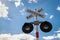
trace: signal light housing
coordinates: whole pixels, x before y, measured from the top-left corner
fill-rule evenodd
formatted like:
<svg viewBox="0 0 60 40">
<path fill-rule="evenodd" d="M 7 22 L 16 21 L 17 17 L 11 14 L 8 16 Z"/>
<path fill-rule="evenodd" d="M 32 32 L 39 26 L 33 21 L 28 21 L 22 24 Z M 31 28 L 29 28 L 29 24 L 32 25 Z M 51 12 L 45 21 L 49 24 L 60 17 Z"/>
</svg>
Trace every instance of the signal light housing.
<svg viewBox="0 0 60 40">
<path fill-rule="evenodd" d="M 23 32 L 28 34 L 28 33 L 32 32 L 33 29 L 33 25 L 30 23 L 24 23 L 23 27 L 22 28 Z"/>
<path fill-rule="evenodd" d="M 52 24 L 50 23 L 51 22 L 45 21 L 41 23 L 40 27 L 41 31 L 46 32 L 50 32 L 52 29 Z"/>
</svg>

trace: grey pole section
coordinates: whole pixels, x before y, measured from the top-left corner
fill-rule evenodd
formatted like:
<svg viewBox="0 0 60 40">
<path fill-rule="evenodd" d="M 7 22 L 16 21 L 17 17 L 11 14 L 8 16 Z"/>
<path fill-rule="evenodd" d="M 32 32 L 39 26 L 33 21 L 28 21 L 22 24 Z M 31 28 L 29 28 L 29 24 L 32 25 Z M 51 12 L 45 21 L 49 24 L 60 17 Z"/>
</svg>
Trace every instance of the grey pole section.
<svg viewBox="0 0 60 40">
<path fill-rule="evenodd" d="M 34 25 L 36 26 L 36 40 L 39 40 L 39 34 L 38 29 L 38 25 Z M 37 14 L 35 17 L 35 21 L 39 21 L 37 19 Z M 35 24 L 36 24 L 36 23 L 35 22 Z"/>
</svg>

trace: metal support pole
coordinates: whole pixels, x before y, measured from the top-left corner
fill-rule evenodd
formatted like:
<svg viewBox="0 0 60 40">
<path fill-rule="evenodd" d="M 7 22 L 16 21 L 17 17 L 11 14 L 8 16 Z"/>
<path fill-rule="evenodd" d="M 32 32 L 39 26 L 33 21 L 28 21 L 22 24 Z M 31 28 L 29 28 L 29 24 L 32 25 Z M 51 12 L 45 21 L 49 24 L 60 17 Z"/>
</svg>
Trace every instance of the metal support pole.
<svg viewBox="0 0 60 40">
<path fill-rule="evenodd" d="M 38 25 L 36 25 L 36 40 L 39 40 L 39 34 L 38 29 Z M 35 21 L 39 21 L 37 19 L 37 14 L 35 17 Z"/>
<path fill-rule="evenodd" d="M 38 25 L 36 25 L 36 40 L 39 40 L 39 34 L 38 29 Z"/>
</svg>

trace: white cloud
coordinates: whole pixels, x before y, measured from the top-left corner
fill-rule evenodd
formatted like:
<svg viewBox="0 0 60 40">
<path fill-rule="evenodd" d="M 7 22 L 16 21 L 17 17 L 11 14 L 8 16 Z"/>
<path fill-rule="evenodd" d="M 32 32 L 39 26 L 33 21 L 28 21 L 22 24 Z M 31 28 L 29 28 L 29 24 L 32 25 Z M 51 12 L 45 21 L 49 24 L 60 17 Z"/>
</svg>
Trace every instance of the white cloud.
<svg viewBox="0 0 60 40">
<path fill-rule="evenodd" d="M 24 7 L 23 9 L 19 11 L 21 13 L 19 14 L 23 16 L 26 15 L 25 10 L 25 9 Z"/>
<path fill-rule="evenodd" d="M 52 34 L 54 35 L 42 37 L 44 40 L 52 40 L 57 38 L 60 39 L 60 32 L 59 34 L 60 28 L 58 31 L 54 31 L 58 34 Z"/>
<path fill-rule="evenodd" d="M 50 15 L 49 19 L 50 18 L 51 20 L 54 16 L 55 15 Z"/>
<path fill-rule="evenodd" d="M 52 40 L 56 37 L 54 35 L 52 36 L 43 37 L 43 39 L 48 40 Z"/>
<path fill-rule="evenodd" d="M 23 4 L 22 0 L 13 0 L 14 3 L 15 1 L 15 5 L 16 7 L 20 6 L 24 6 L 24 2 Z M 8 0 L 11 1 L 12 3 L 12 0 Z"/>
<path fill-rule="evenodd" d="M 8 18 L 8 7 L 0 1 L 0 18 L 5 18 L 9 20 L 11 18 Z"/>
<path fill-rule="evenodd" d="M 37 3 L 37 0 L 33 0 L 33 2 Z"/>
<path fill-rule="evenodd" d="M 53 40 L 57 38 L 60 39 L 60 33 L 57 33 L 57 35 L 53 34 L 55 35 L 47 36 L 43 37 L 44 40 Z"/>
<path fill-rule="evenodd" d="M 60 33 L 58 33 L 56 37 L 57 38 L 59 38 L 60 40 Z"/>
<path fill-rule="evenodd" d="M 0 34 L 0 40 L 34 40 L 36 38 L 34 36 L 27 34 L 17 34 L 13 35 L 9 34 Z"/>
<path fill-rule="evenodd" d="M 17 7 L 21 5 L 24 6 L 23 2 L 20 1 L 22 0 L 16 0 L 15 4 L 16 6 Z"/>
<path fill-rule="evenodd" d="M 4 3 L 3 5 L 0 0 L 0 17 L 9 17 L 7 16 L 8 12 L 8 10 L 7 12 L 8 8 L 7 5 L 6 7 Z"/>
<path fill-rule="evenodd" d="M 60 11 L 60 6 L 59 7 L 58 5 L 57 10 Z"/>
<path fill-rule="evenodd" d="M 13 0 L 9 0 L 7 1 L 11 1 Z"/>
<path fill-rule="evenodd" d="M 31 2 L 37 3 L 38 0 L 28 0 L 28 3 L 33 3 Z"/>
<path fill-rule="evenodd" d="M 60 27 L 59 30 L 58 30 L 54 32 L 60 33 Z"/>
<path fill-rule="evenodd" d="M 45 13 L 46 17 L 48 14 L 49 13 Z"/>
</svg>

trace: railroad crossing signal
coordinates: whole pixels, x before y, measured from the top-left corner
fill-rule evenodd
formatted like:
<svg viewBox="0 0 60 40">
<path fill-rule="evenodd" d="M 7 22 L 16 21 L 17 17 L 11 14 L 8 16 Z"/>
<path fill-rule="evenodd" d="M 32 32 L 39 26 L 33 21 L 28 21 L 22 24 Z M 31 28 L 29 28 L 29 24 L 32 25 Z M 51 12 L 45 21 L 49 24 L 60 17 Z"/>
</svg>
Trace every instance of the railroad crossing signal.
<svg viewBox="0 0 60 40">
<path fill-rule="evenodd" d="M 39 37 L 38 26 L 40 23 L 40 27 L 41 31 L 46 32 L 50 32 L 52 29 L 52 24 L 50 22 L 46 21 L 39 21 L 37 20 L 37 16 L 42 17 L 40 18 L 45 18 L 45 15 L 44 15 L 40 13 L 45 9 L 41 8 L 41 9 L 33 11 L 34 10 L 28 9 L 25 11 L 30 13 L 30 15 L 25 18 L 29 19 L 33 17 L 35 17 L 36 18 L 34 22 L 26 23 L 25 22 L 22 28 L 23 32 L 28 34 L 28 33 L 32 32 L 34 28 L 33 25 L 33 23 L 36 27 L 36 40 L 38 40 Z"/>
</svg>

